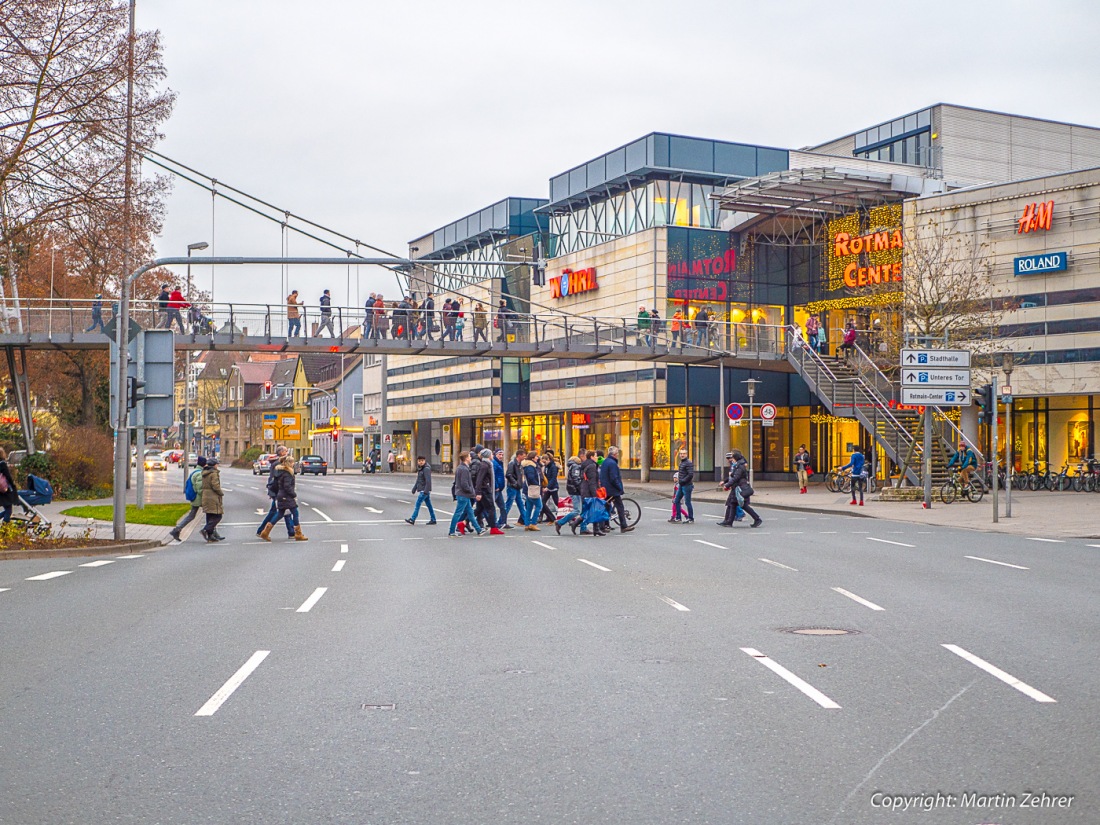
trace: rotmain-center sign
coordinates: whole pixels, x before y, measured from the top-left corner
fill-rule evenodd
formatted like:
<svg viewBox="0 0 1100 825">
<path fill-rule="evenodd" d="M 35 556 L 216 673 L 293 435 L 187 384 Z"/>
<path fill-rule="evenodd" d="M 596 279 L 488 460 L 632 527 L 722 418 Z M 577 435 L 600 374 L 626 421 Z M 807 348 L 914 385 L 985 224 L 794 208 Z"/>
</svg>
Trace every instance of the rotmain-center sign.
<svg viewBox="0 0 1100 825">
<path fill-rule="evenodd" d="M 561 275 L 550 279 L 551 297 L 557 299 L 586 292 L 597 290 L 598 286 L 595 266 L 580 270 L 564 269 Z"/>
</svg>

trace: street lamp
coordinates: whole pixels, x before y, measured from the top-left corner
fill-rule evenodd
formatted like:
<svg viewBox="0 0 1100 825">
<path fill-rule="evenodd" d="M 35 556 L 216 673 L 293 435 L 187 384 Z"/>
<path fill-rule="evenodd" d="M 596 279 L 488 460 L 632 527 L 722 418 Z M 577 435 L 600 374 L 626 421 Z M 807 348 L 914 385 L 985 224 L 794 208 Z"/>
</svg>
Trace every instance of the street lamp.
<svg viewBox="0 0 1100 825">
<path fill-rule="evenodd" d="M 1005 480 L 1006 510 L 1006 517 L 1012 517 L 1012 478 L 1014 466 L 1013 443 L 1013 425 L 1012 418 L 1013 406 L 1011 388 L 1011 376 L 1014 369 L 1014 352 L 1005 350 L 1001 355 L 1001 367 L 1005 375 L 1006 401 L 1005 407 L 1006 419 L 1006 475 Z"/>
<path fill-rule="evenodd" d="M 749 404 L 749 442 L 748 449 L 749 483 L 751 487 L 753 483 L 754 467 L 754 457 L 753 402 L 755 394 L 755 386 L 762 381 L 752 378 L 740 382 L 747 385 L 747 389 Z"/>
<path fill-rule="evenodd" d="M 191 437 L 193 431 L 190 427 L 189 397 L 191 373 L 189 354 L 184 352 L 184 382 L 185 388 L 184 397 L 183 436 L 182 440 L 183 452 L 182 466 L 184 471 L 184 487 L 189 475 L 189 457 Z M 187 301 L 191 300 L 192 283 L 191 276 L 191 265 L 190 261 L 192 252 L 206 249 L 209 245 L 206 241 L 192 243 L 187 245 Z"/>
</svg>

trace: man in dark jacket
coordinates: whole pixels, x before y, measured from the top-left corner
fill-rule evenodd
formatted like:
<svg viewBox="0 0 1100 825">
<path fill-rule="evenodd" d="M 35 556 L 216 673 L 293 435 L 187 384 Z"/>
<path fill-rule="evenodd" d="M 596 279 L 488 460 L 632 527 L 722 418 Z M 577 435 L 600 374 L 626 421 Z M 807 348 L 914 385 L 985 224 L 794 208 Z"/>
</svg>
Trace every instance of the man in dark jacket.
<svg viewBox="0 0 1100 825">
<path fill-rule="evenodd" d="M 591 515 L 589 511 L 591 505 L 590 498 L 598 501 L 597 490 L 599 486 L 599 471 L 595 460 L 596 456 L 595 451 L 587 450 L 585 461 L 581 464 L 582 477 L 580 486 L 581 496 L 584 502 L 583 514 L 578 534 L 599 536 L 604 533 L 599 527 L 600 521 L 589 521 Z M 590 532 L 587 528 L 590 523 L 595 527 Z"/>
<path fill-rule="evenodd" d="M 421 314 L 424 321 L 424 328 L 426 337 L 430 340 L 433 340 L 433 335 L 438 329 L 435 320 L 435 303 L 433 293 L 429 292 L 421 306 Z"/>
<path fill-rule="evenodd" d="M 276 456 L 274 460 L 269 462 L 268 478 L 266 486 L 267 494 L 271 501 L 269 512 L 265 517 L 256 531 L 256 535 L 260 535 L 268 524 L 275 524 L 279 515 L 276 500 L 277 489 L 275 475 L 275 468 L 288 452 L 288 447 L 281 445 L 276 448 Z"/>
<path fill-rule="evenodd" d="M 504 535 L 503 531 L 496 526 L 496 510 L 494 501 L 495 495 L 494 489 L 495 483 L 494 470 L 491 451 L 485 447 L 481 449 L 478 469 L 474 477 L 474 487 L 478 498 L 475 513 L 479 525 L 487 526 L 491 535 Z"/>
<path fill-rule="evenodd" d="M 618 517 L 622 533 L 631 532 L 634 528 L 628 525 L 622 498 L 625 492 L 622 481 L 619 463 L 620 450 L 616 445 L 609 448 L 607 457 L 599 468 L 599 475 L 600 485 L 605 488 L 607 495 L 607 502 L 609 506 L 614 506 Z"/>
<path fill-rule="evenodd" d="M 524 475 L 522 469 L 522 463 L 526 457 L 526 451 L 519 450 L 508 464 L 505 473 L 505 479 L 507 499 L 499 519 L 497 526 L 504 529 L 513 529 L 507 522 L 507 518 L 513 504 L 517 504 L 520 514 L 520 523 L 526 526 L 525 515 L 522 504 L 522 492 L 524 484 Z"/>
<path fill-rule="evenodd" d="M 570 497 L 572 508 L 570 512 L 562 514 L 555 522 L 555 530 L 560 536 L 561 527 L 566 524 L 580 519 L 583 508 L 583 499 L 581 495 L 581 482 L 583 478 L 582 463 L 576 455 L 568 459 L 565 472 L 567 493 Z"/>
<path fill-rule="evenodd" d="M 331 295 L 330 290 L 326 289 L 323 293 L 319 300 L 320 312 L 320 323 L 315 337 L 321 337 L 321 332 L 327 328 L 331 337 L 336 337 L 333 327 L 331 304 Z"/>
<path fill-rule="evenodd" d="M 505 455 L 503 449 L 499 449 L 495 452 L 493 461 L 494 479 L 494 498 L 496 510 L 499 514 L 503 514 L 505 509 L 505 501 L 504 497 L 505 483 Z"/>
<path fill-rule="evenodd" d="M 679 486 L 674 500 L 673 507 L 674 512 L 686 512 L 687 516 L 686 520 L 675 518 L 668 519 L 670 523 L 679 524 L 693 524 L 693 510 L 691 498 L 694 485 L 695 468 L 693 463 L 688 457 L 687 449 L 680 449 L 679 454 L 680 462 L 676 477 Z"/>
<path fill-rule="evenodd" d="M 751 497 L 754 492 L 748 480 L 748 466 L 743 454 L 738 450 L 732 450 L 732 456 L 734 460 L 728 479 L 723 486 L 733 491 L 735 495 L 740 494 L 741 505 L 746 514 L 754 518 L 751 527 L 755 528 L 761 526 L 762 520 L 757 513 L 751 506 Z"/>
<path fill-rule="evenodd" d="M 457 525 L 467 519 L 473 520 L 473 503 L 478 497 L 474 487 L 469 468 L 470 458 L 470 453 L 461 453 L 454 475 L 454 488 L 456 499 L 456 508 L 453 514 L 448 535 L 450 537 L 458 537 Z M 476 535 L 482 535 L 486 532 L 479 527 Z"/>
<path fill-rule="evenodd" d="M 737 497 L 737 490 L 730 485 L 730 481 L 736 461 L 733 452 L 729 452 L 724 456 L 727 463 L 725 470 L 725 477 L 721 486 L 724 489 L 729 490 L 726 502 L 725 514 L 723 520 L 717 523 L 720 526 L 731 527 L 735 521 L 739 521 L 743 516 L 738 516 L 737 512 L 739 504 Z"/>
<path fill-rule="evenodd" d="M 426 504 L 430 519 L 427 525 L 433 525 L 437 523 L 431 500 L 432 484 L 431 467 L 424 456 L 417 456 L 417 477 L 411 492 L 418 494 L 411 517 L 404 519 L 408 524 L 414 525 L 422 504 Z"/>
</svg>

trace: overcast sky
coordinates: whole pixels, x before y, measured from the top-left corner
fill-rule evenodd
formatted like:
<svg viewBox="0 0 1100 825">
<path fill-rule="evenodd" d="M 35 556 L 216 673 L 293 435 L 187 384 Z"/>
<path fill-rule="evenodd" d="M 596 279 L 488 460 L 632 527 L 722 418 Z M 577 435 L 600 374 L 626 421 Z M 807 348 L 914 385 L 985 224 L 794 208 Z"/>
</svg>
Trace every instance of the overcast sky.
<svg viewBox="0 0 1100 825">
<path fill-rule="evenodd" d="M 654 130 L 789 148 L 816 144 L 941 101 L 1100 127 L 1099 7 L 1091 0 L 855 4 L 743 0 L 501 2 L 497 0 L 362 2 L 331 0 L 137 0 L 138 27 L 162 31 L 169 85 L 179 96 L 160 151 L 214 178 L 402 256 L 409 240 L 507 196 L 547 197 L 549 177 Z M 160 255 L 184 255 L 188 243 L 212 239 L 211 197 L 187 182 L 176 181 L 158 251 Z M 279 255 L 280 228 L 219 200 L 213 228 L 216 254 Z M 216 273 L 217 300 L 276 302 L 282 300 L 279 270 L 221 269 Z M 348 287 L 345 267 L 291 272 L 291 281 L 311 304 L 327 285 L 342 304 Z M 393 275 L 365 269 L 359 275 L 361 296 L 378 287 L 393 293 Z M 322 247 L 294 237 L 291 255 L 329 255 Z M 210 267 L 193 268 L 196 283 L 209 287 Z"/>
</svg>

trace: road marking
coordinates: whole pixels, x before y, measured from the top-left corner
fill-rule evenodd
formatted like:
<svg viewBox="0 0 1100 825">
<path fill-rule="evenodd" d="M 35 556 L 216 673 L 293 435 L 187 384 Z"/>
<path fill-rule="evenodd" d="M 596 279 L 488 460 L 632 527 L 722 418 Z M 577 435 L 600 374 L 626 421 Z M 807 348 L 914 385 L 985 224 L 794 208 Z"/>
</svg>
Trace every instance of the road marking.
<svg viewBox="0 0 1100 825">
<path fill-rule="evenodd" d="M 610 569 L 590 561 L 583 559 L 578 558 L 577 561 L 585 564 L 604 572 L 612 572 Z"/>
<path fill-rule="evenodd" d="M 196 713 L 195 716 L 212 716 L 244 681 L 261 663 L 269 655 L 270 651 L 264 650 L 257 650 L 249 659 Z"/>
<path fill-rule="evenodd" d="M 424 537 L 404 537 L 400 540 L 407 541 L 413 541 L 424 540 Z"/>
<path fill-rule="evenodd" d="M 860 597 L 844 589 L 838 587 L 834 587 L 831 589 L 873 610 L 880 611 L 884 611 L 884 608 L 874 603 Z"/>
<path fill-rule="evenodd" d="M 1064 540 L 1053 539 L 1049 538 L 1035 537 L 1027 537 L 1027 540 L 1037 541 L 1041 542 L 1060 543 L 1065 543 Z"/>
<path fill-rule="evenodd" d="M 311 506 L 306 502 L 302 501 L 301 501 L 300 504 L 305 507 Z"/>
<path fill-rule="evenodd" d="M 980 557 L 968 556 L 964 556 L 967 558 L 980 561 L 1022 570 L 1029 570 L 1029 568 L 994 560 L 992 560 Z"/>
<path fill-rule="evenodd" d="M 835 534 L 839 531 L 819 531 L 819 534 L 823 535 L 828 534 Z"/>
<path fill-rule="evenodd" d="M 328 522 L 334 521 L 326 514 L 315 507 L 310 508 L 319 516 Z"/>
<path fill-rule="evenodd" d="M 42 581 L 52 579 L 69 574 L 73 571 L 55 571 L 43 574 L 27 578 L 26 581 Z"/>
<path fill-rule="evenodd" d="M 338 560 L 335 564 L 331 571 L 332 572 L 340 572 L 343 568 L 346 563 L 346 560 Z"/>
<path fill-rule="evenodd" d="M 889 540 L 882 539 L 874 537 L 868 536 L 867 539 L 873 541 L 911 548 L 915 548 L 915 545 Z"/>
<path fill-rule="evenodd" d="M 690 609 L 683 605 L 669 598 L 663 596 L 659 596 L 660 599 L 677 610 L 683 612 L 690 612 Z"/>
<path fill-rule="evenodd" d="M 341 544 L 341 548 L 340 551 L 343 555 L 349 552 L 349 548 L 348 544 L 344 543 L 345 544 Z"/>
<path fill-rule="evenodd" d="M 413 503 L 412 502 L 407 500 L 395 499 L 398 503 L 409 504 Z"/>
<path fill-rule="evenodd" d="M 1089 544 L 1088 547 L 1095 548 L 1100 548 L 1100 545 L 1096 544 Z"/>
<path fill-rule="evenodd" d="M 741 648 L 742 651 L 751 656 L 826 709 L 839 709 L 842 707 L 805 681 L 760 652 L 752 648 Z"/>
<path fill-rule="evenodd" d="M 804 534 L 804 531 L 789 531 L 785 534 L 790 535 L 799 535 Z"/>
<path fill-rule="evenodd" d="M 114 563 L 114 560 L 98 560 L 93 562 L 82 564 L 78 566 L 85 567 L 89 567 L 93 568 L 108 565 Z"/>
<path fill-rule="evenodd" d="M 725 550 L 729 549 L 727 547 L 700 539 L 694 539 L 695 542 L 715 548 Z"/>
<path fill-rule="evenodd" d="M 118 559 L 135 559 L 144 557 L 144 554 L 134 554 L 132 555 L 127 555 L 116 557 Z"/>
<path fill-rule="evenodd" d="M 318 587 L 311 595 L 297 610 L 296 612 L 302 613 L 309 612 L 324 594 L 328 589 L 325 587 Z"/>
<path fill-rule="evenodd" d="M 365 542 L 370 542 L 383 541 L 386 539 L 380 538 L 361 538 L 356 541 Z"/>
<path fill-rule="evenodd" d="M 644 509 L 663 512 L 670 512 L 670 508 L 661 508 L 646 506 Z"/>
<path fill-rule="evenodd" d="M 792 567 L 764 558 L 759 558 L 758 560 L 781 568 L 795 572 L 798 572 L 798 570 Z"/>
<path fill-rule="evenodd" d="M 537 540 L 532 540 L 532 543 L 539 546 L 549 550 L 556 550 L 556 548 Z"/>
<path fill-rule="evenodd" d="M 379 514 L 383 513 L 383 510 L 369 506 L 365 506 L 364 509 L 375 514 Z"/>
<path fill-rule="evenodd" d="M 1038 702 L 1055 703 L 1056 700 L 1000 669 L 960 647 L 953 644 L 942 644 L 945 648 L 1028 696 Z"/>
<path fill-rule="evenodd" d="M 10 588 L 0 588 L 0 592 L 4 592 L 10 590 Z"/>
</svg>

